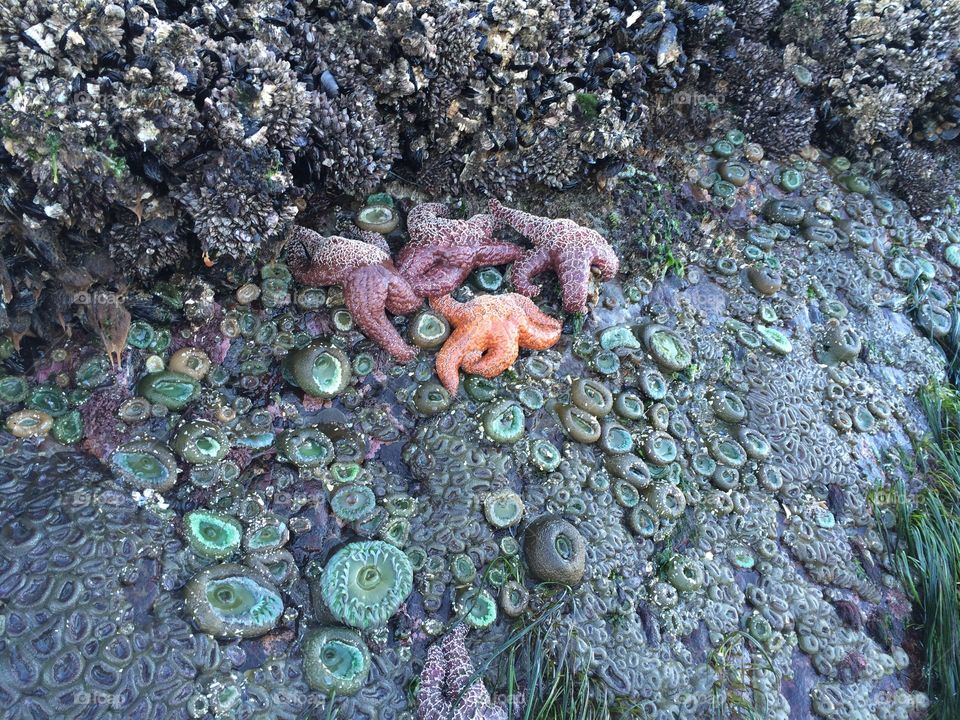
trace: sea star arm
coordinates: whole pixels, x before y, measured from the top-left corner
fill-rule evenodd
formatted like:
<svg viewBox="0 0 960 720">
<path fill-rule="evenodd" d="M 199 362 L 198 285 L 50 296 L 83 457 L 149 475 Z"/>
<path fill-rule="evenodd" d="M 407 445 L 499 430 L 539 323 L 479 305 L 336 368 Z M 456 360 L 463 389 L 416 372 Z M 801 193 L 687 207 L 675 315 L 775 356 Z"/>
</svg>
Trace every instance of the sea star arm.
<svg viewBox="0 0 960 720">
<path fill-rule="evenodd" d="M 314 231 L 304 227 L 295 225 L 288 231 L 286 242 L 286 256 L 288 267 L 294 275 L 302 275 L 307 272 L 312 262 L 311 248 L 323 238 Z"/>
<path fill-rule="evenodd" d="M 570 313 L 583 312 L 586 307 L 589 285 L 591 266 L 594 259 L 589 255 L 580 252 L 571 254 L 563 259 L 556 269 L 557 274 L 562 290 L 564 310 Z"/>
<path fill-rule="evenodd" d="M 451 335 L 444 343 L 436 357 L 436 370 L 438 378 L 451 395 L 455 395 L 459 386 L 459 370 L 464 358 L 470 350 L 473 337 L 467 326 L 460 326 L 454 330 Z"/>
<path fill-rule="evenodd" d="M 378 248 L 390 255 L 392 251 L 385 239 L 384 235 L 373 231 L 357 229 L 356 233 L 361 240 Z"/>
<path fill-rule="evenodd" d="M 402 254 L 399 263 L 399 271 L 422 297 L 436 297 L 450 293 L 460 285 L 472 269 L 477 265 L 475 258 L 478 252 L 477 248 L 469 246 L 454 246 L 427 244 L 422 244 L 416 247 L 412 247 Z"/>
<path fill-rule="evenodd" d="M 355 270 L 343 285 L 344 301 L 357 325 L 365 335 L 389 352 L 393 357 L 402 362 L 410 361 L 416 354 L 416 350 L 405 342 L 385 314 L 385 309 L 390 289 L 391 277 L 390 271 L 381 265 L 372 265 Z"/>
<path fill-rule="evenodd" d="M 465 309 L 465 304 L 455 300 L 449 295 L 431 297 L 429 300 L 430 307 L 437 312 L 441 313 L 446 319 L 455 325 L 459 325 L 467 321 L 470 313 Z"/>
<path fill-rule="evenodd" d="M 421 203 L 412 209 L 407 216 L 407 229 L 412 241 L 423 240 L 438 242 L 443 235 L 437 231 L 437 226 L 446 224 L 446 220 L 449 216 L 449 209 L 443 203 Z"/>
<path fill-rule="evenodd" d="M 494 265 L 501 265 L 516 262 L 524 255 L 524 249 L 517 245 L 510 243 L 492 243 L 477 248 L 473 256 L 473 267 L 480 267 Z"/>
<path fill-rule="evenodd" d="M 475 360 L 463 360 L 460 366 L 469 373 L 489 378 L 497 376 L 512 365 L 516 360 L 519 353 L 518 341 L 519 333 L 518 329 L 514 324 L 497 327 L 487 338 L 487 346 L 481 356 Z"/>
<path fill-rule="evenodd" d="M 437 642 L 427 650 L 427 658 L 421 674 L 419 687 L 417 691 L 418 717 L 422 720 L 445 720 L 451 713 L 452 709 L 450 703 L 443 697 L 443 686 L 447 678 L 444 654 L 441 643 Z"/>
<path fill-rule="evenodd" d="M 547 349 L 555 344 L 560 338 L 562 327 L 561 321 L 543 313 L 530 299 L 524 298 L 521 303 L 525 316 L 519 327 L 519 342 L 522 347 L 537 350 Z"/>
<path fill-rule="evenodd" d="M 387 310 L 396 315 L 407 315 L 420 308 L 424 302 L 421 297 L 406 279 L 399 275 L 394 275 L 390 281 L 385 306 Z"/>
<path fill-rule="evenodd" d="M 490 212 L 499 224 L 504 224 L 509 226 L 526 237 L 532 240 L 544 231 L 551 221 L 545 218 L 541 218 L 525 212 L 504 206 L 497 199 L 490 199 L 489 204 Z"/>
<path fill-rule="evenodd" d="M 615 277 L 619 269 L 619 260 L 611 247 L 604 241 L 597 249 L 593 262 L 593 266 L 598 269 L 603 280 L 609 280 Z"/>
<path fill-rule="evenodd" d="M 470 228 L 473 234 L 480 238 L 480 242 L 489 242 L 496 227 L 496 220 L 492 214 L 486 213 L 481 213 L 471 217 L 466 223 Z"/>
<path fill-rule="evenodd" d="M 540 293 L 540 287 L 530 281 L 532 277 L 544 272 L 551 266 L 550 252 L 545 248 L 535 248 L 527 253 L 522 259 L 515 263 L 512 269 L 512 275 L 513 283 L 518 292 L 529 297 L 534 297 Z"/>
</svg>

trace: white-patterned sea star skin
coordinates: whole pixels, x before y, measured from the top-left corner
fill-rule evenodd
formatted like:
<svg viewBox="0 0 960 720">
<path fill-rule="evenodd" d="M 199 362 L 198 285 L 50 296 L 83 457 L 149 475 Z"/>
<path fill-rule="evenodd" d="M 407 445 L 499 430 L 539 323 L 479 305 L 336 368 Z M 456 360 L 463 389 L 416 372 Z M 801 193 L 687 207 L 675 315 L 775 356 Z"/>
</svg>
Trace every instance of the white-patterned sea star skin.
<svg viewBox="0 0 960 720">
<path fill-rule="evenodd" d="M 407 362 L 416 355 L 416 349 L 405 342 L 386 315 L 385 310 L 397 315 L 408 315 L 422 306 L 422 300 L 397 271 L 388 253 L 382 248 L 368 242 L 338 236 L 324 237 L 309 229 L 297 226 L 290 230 L 287 245 L 287 264 L 297 282 L 316 287 L 340 285 L 343 290 L 345 304 L 361 331 L 401 362 Z"/>
<path fill-rule="evenodd" d="M 449 209 L 441 203 L 423 203 L 412 209 L 406 220 L 410 241 L 400 250 L 396 266 L 419 294 L 425 297 L 437 297 L 454 291 L 475 268 L 513 262 L 522 256 L 524 249 L 514 244 L 497 240 L 493 235 L 495 223 L 493 216 L 488 214 L 477 214 L 467 220 L 449 219 Z"/>
<path fill-rule="evenodd" d="M 549 219 L 506 207 L 493 198 L 490 202 L 490 211 L 499 223 L 508 225 L 530 240 L 534 246 L 513 266 L 512 279 L 517 292 L 532 298 L 539 294 L 540 288 L 532 282 L 532 277 L 552 269 L 556 272 L 563 294 L 563 307 L 569 313 L 585 312 L 591 271 L 595 267 L 603 280 L 613 279 L 619 268 L 619 261 L 609 244 L 599 233 L 567 219 Z"/>
<path fill-rule="evenodd" d="M 471 685 L 466 685 L 475 674 L 474 666 L 465 647 L 466 625 L 462 623 L 429 648 L 420 679 L 420 684 L 417 694 L 418 716 L 420 720 L 506 720 L 507 716 L 503 707 L 492 704 L 490 696 L 481 679 L 476 679 Z"/>
</svg>

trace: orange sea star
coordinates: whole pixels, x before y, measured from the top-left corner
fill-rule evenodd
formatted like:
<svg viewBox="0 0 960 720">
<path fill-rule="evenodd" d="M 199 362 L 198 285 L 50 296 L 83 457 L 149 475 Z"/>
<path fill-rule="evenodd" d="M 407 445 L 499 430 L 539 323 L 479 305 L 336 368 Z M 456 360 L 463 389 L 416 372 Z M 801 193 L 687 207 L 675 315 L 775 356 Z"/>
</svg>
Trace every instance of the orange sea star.
<svg viewBox="0 0 960 720">
<path fill-rule="evenodd" d="M 462 304 L 448 295 L 429 300 L 431 307 L 442 314 L 455 328 L 439 351 L 436 360 L 437 376 L 452 395 L 456 393 L 459 383 L 459 370 L 489 378 L 500 374 L 514 363 L 521 347 L 539 350 L 549 348 L 559 340 L 562 325 L 560 321 L 545 314 L 528 298 L 514 293 L 480 296 Z"/>
</svg>

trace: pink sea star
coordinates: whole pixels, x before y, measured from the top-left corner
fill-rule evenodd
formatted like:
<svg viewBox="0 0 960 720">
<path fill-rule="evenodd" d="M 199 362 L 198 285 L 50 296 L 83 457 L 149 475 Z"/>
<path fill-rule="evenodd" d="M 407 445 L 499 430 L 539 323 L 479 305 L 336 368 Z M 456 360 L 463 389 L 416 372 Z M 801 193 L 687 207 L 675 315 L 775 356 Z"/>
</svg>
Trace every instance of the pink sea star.
<svg viewBox="0 0 960 720">
<path fill-rule="evenodd" d="M 397 267 L 421 297 L 436 297 L 451 292 L 462 283 L 472 270 L 479 267 L 509 263 L 519 259 L 523 254 L 523 248 L 511 243 L 500 241 L 493 237 L 494 217 L 488 214 L 478 214 L 467 220 L 449 219 L 449 209 L 441 203 L 424 203 L 417 206 L 407 215 L 407 227 L 411 240 L 399 251 Z"/>
<path fill-rule="evenodd" d="M 346 305 L 358 327 L 372 340 L 389 352 L 397 361 L 406 362 L 416 356 L 416 349 L 406 343 L 386 315 L 386 311 L 399 315 L 409 314 L 421 306 L 422 302 L 408 282 L 399 274 L 389 255 L 382 238 L 374 233 L 362 233 L 366 241 L 334 236 L 326 237 L 306 228 L 295 226 L 290 231 L 287 242 L 287 262 L 293 276 L 299 283 L 319 287 L 338 285 L 342 287 Z"/>
<path fill-rule="evenodd" d="M 482 680 L 478 678 L 468 685 L 475 672 L 464 642 L 467 626 L 462 623 L 429 648 L 426 661 L 423 668 L 417 693 L 418 717 L 422 720 L 506 720 L 507 714 L 503 708 L 493 704 Z"/>
<path fill-rule="evenodd" d="M 562 289 L 564 310 L 572 313 L 583 312 L 586 308 L 591 269 L 596 268 L 604 280 L 612 279 L 618 271 L 619 261 L 607 241 L 598 233 L 571 220 L 544 218 L 506 207 L 493 198 L 488 205 L 497 222 L 508 225 L 529 239 L 534 245 L 513 268 L 513 283 L 518 292 L 532 298 L 540 293 L 540 288 L 531 282 L 531 278 L 550 269 L 556 272 Z"/>
</svg>

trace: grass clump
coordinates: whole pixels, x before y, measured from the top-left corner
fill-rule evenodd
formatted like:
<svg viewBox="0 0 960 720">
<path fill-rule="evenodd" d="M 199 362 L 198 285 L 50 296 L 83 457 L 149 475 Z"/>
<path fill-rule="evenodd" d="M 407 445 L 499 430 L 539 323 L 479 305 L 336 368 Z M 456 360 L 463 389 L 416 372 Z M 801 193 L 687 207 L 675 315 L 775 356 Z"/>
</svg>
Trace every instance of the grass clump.
<svg viewBox="0 0 960 720">
<path fill-rule="evenodd" d="M 955 720 L 960 717 L 960 511 L 960 394 L 954 386 L 930 385 L 919 396 L 931 430 L 929 437 L 918 448 L 918 468 L 927 484 L 915 497 L 910 497 L 902 480 L 895 485 L 891 498 L 894 536 L 889 536 L 895 566 L 909 595 L 917 607 L 922 622 L 921 631 L 926 655 L 925 662 L 929 693 L 932 699 L 931 720 Z"/>
<path fill-rule="evenodd" d="M 625 707 L 623 700 L 617 699 L 605 684 L 589 672 L 589 663 L 578 662 L 573 649 L 574 631 L 560 621 L 560 616 L 572 601 L 572 590 L 565 586 L 546 587 L 545 583 L 535 591 L 544 600 L 541 611 L 531 618 L 517 622 L 512 633 L 477 670 L 467 685 L 491 671 L 497 676 L 497 686 L 505 690 L 507 717 L 525 720 L 608 720 L 619 717 L 643 718 L 635 706 Z"/>
<path fill-rule="evenodd" d="M 756 683 L 760 672 L 770 672 L 777 676 L 774 686 L 779 686 L 779 676 L 769 655 L 759 640 L 745 630 L 738 630 L 727 634 L 708 656 L 708 662 L 715 674 L 711 697 L 710 717 L 714 720 L 762 720 L 769 716 L 763 691 Z"/>
</svg>

